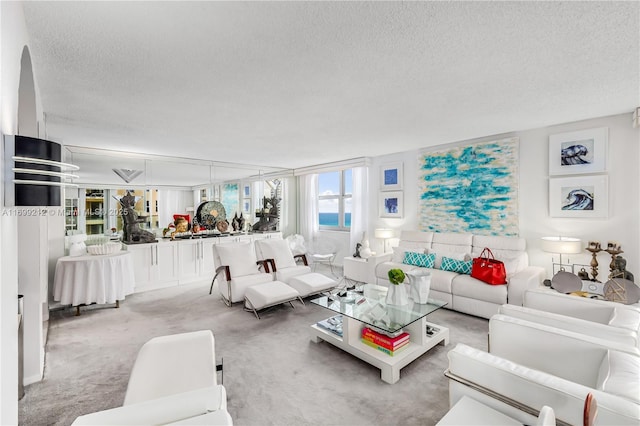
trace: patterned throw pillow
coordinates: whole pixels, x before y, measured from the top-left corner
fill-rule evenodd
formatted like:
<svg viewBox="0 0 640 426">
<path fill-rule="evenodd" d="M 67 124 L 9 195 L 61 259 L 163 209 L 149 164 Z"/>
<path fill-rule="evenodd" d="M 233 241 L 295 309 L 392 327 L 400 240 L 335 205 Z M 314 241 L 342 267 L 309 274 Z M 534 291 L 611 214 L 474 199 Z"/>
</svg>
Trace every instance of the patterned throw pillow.
<svg viewBox="0 0 640 426">
<path fill-rule="evenodd" d="M 458 260 L 446 257 L 443 256 L 441 266 L 441 270 L 448 271 L 464 274 L 470 275 L 471 273 L 472 265 L 473 261 L 471 260 L 466 261 Z"/>
<path fill-rule="evenodd" d="M 429 254 L 413 252 L 406 251 L 404 257 L 403 261 L 402 263 L 410 265 L 429 268 L 433 268 L 435 260 L 435 254 Z"/>
</svg>

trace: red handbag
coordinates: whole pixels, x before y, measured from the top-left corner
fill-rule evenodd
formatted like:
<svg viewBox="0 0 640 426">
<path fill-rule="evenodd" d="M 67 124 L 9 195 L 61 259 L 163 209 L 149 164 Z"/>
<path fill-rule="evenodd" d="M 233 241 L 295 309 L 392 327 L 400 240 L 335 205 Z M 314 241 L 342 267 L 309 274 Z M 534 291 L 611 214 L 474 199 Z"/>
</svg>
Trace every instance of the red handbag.
<svg viewBox="0 0 640 426">
<path fill-rule="evenodd" d="M 506 284 L 506 270 L 503 262 L 496 260 L 490 249 L 485 247 L 478 258 L 473 258 L 471 276 L 486 283 L 493 285 L 499 285 Z"/>
</svg>

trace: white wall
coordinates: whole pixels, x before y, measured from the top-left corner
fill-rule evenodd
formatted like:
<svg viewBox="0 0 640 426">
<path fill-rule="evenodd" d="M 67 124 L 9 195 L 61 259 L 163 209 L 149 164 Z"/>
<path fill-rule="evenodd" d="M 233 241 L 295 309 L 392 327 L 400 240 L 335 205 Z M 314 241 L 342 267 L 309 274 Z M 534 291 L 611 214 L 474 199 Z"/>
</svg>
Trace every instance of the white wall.
<svg viewBox="0 0 640 426">
<path fill-rule="evenodd" d="M 640 278 L 640 205 L 639 201 L 640 183 L 638 161 L 640 157 L 640 129 L 632 129 L 632 115 L 629 113 L 543 128 L 523 131 L 460 142 L 452 145 L 462 145 L 514 136 L 520 138 L 519 220 L 520 236 L 526 239 L 531 264 L 545 267 L 551 277 L 552 255 L 541 251 L 540 237 L 561 235 L 581 238 L 583 242 L 595 240 L 605 244 L 611 240 L 618 241 L 622 246 L 627 263 L 627 269 Z M 604 219 L 550 218 L 548 207 L 548 135 L 598 127 L 609 127 L 608 169 L 609 183 L 609 217 Z M 418 229 L 418 193 L 417 182 L 419 149 L 391 155 L 374 158 L 370 175 L 371 183 L 370 216 L 371 232 L 378 227 L 392 228 L 398 237 L 401 229 Z M 382 219 L 378 217 L 378 196 L 380 164 L 402 160 L 404 167 L 404 219 Z M 606 279 L 611 258 L 606 252 L 598 255 L 600 280 Z M 591 254 L 586 251 L 582 254 L 568 256 L 572 263 L 590 264 Z M 381 242 L 370 237 L 374 249 L 381 251 Z"/>
<path fill-rule="evenodd" d="M 18 292 L 17 257 L 17 218 L 4 208 L 0 220 L 0 291 L 0 424 L 18 424 L 17 378 L 17 296 Z M 20 63 L 23 47 L 29 42 L 21 4 L 17 2 L 0 2 L 0 39 L 2 44 L 0 50 L 0 126 L 3 134 L 13 134 L 17 133 L 18 92 L 20 77 Z M 4 187 L 0 184 L 0 199 L 4 200 Z M 4 159 L 0 163 L 0 172 L 4 176 Z"/>
</svg>

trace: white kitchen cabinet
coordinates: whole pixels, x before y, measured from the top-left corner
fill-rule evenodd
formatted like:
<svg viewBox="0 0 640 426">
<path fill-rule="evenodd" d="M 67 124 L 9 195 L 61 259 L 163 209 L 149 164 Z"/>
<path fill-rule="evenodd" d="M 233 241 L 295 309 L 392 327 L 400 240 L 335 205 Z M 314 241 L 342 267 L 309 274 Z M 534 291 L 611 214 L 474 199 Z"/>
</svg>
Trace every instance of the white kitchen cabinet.
<svg viewBox="0 0 640 426">
<path fill-rule="evenodd" d="M 209 281 L 213 278 L 216 266 L 213 260 L 213 245 L 265 239 L 282 239 L 282 232 L 269 233 L 247 234 L 210 238 L 187 239 L 154 243 L 125 245 L 127 250 L 132 252 L 134 257 L 134 273 L 136 285 L 136 292 L 157 289 L 200 281 Z"/>
<path fill-rule="evenodd" d="M 212 278 L 215 270 L 213 263 L 213 251 L 212 247 L 218 238 L 202 238 L 204 239 L 183 240 L 175 243 L 178 247 L 179 284 L 183 284 L 199 280 L 203 280 Z"/>
<path fill-rule="evenodd" d="M 126 245 L 127 251 L 132 251 L 134 258 L 134 274 L 136 282 L 136 292 L 151 290 L 177 285 L 179 276 L 178 263 L 178 246 L 171 243 L 152 243 L 150 244 Z"/>
</svg>

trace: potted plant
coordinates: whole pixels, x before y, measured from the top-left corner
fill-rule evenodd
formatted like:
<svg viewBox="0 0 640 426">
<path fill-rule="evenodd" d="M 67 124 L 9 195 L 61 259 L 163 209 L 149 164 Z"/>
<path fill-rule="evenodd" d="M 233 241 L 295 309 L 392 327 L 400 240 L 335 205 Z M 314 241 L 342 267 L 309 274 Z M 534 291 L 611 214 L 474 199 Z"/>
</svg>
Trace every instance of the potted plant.
<svg viewBox="0 0 640 426">
<path fill-rule="evenodd" d="M 389 286 L 386 298 L 386 303 L 393 305 L 404 305 L 408 303 L 408 299 L 406 289 L 403 283 L 405 279 L 405 273 L 400 269 L 395 268 L 388 271 L 389 282 L 393 285 Z"/>
</svg>

